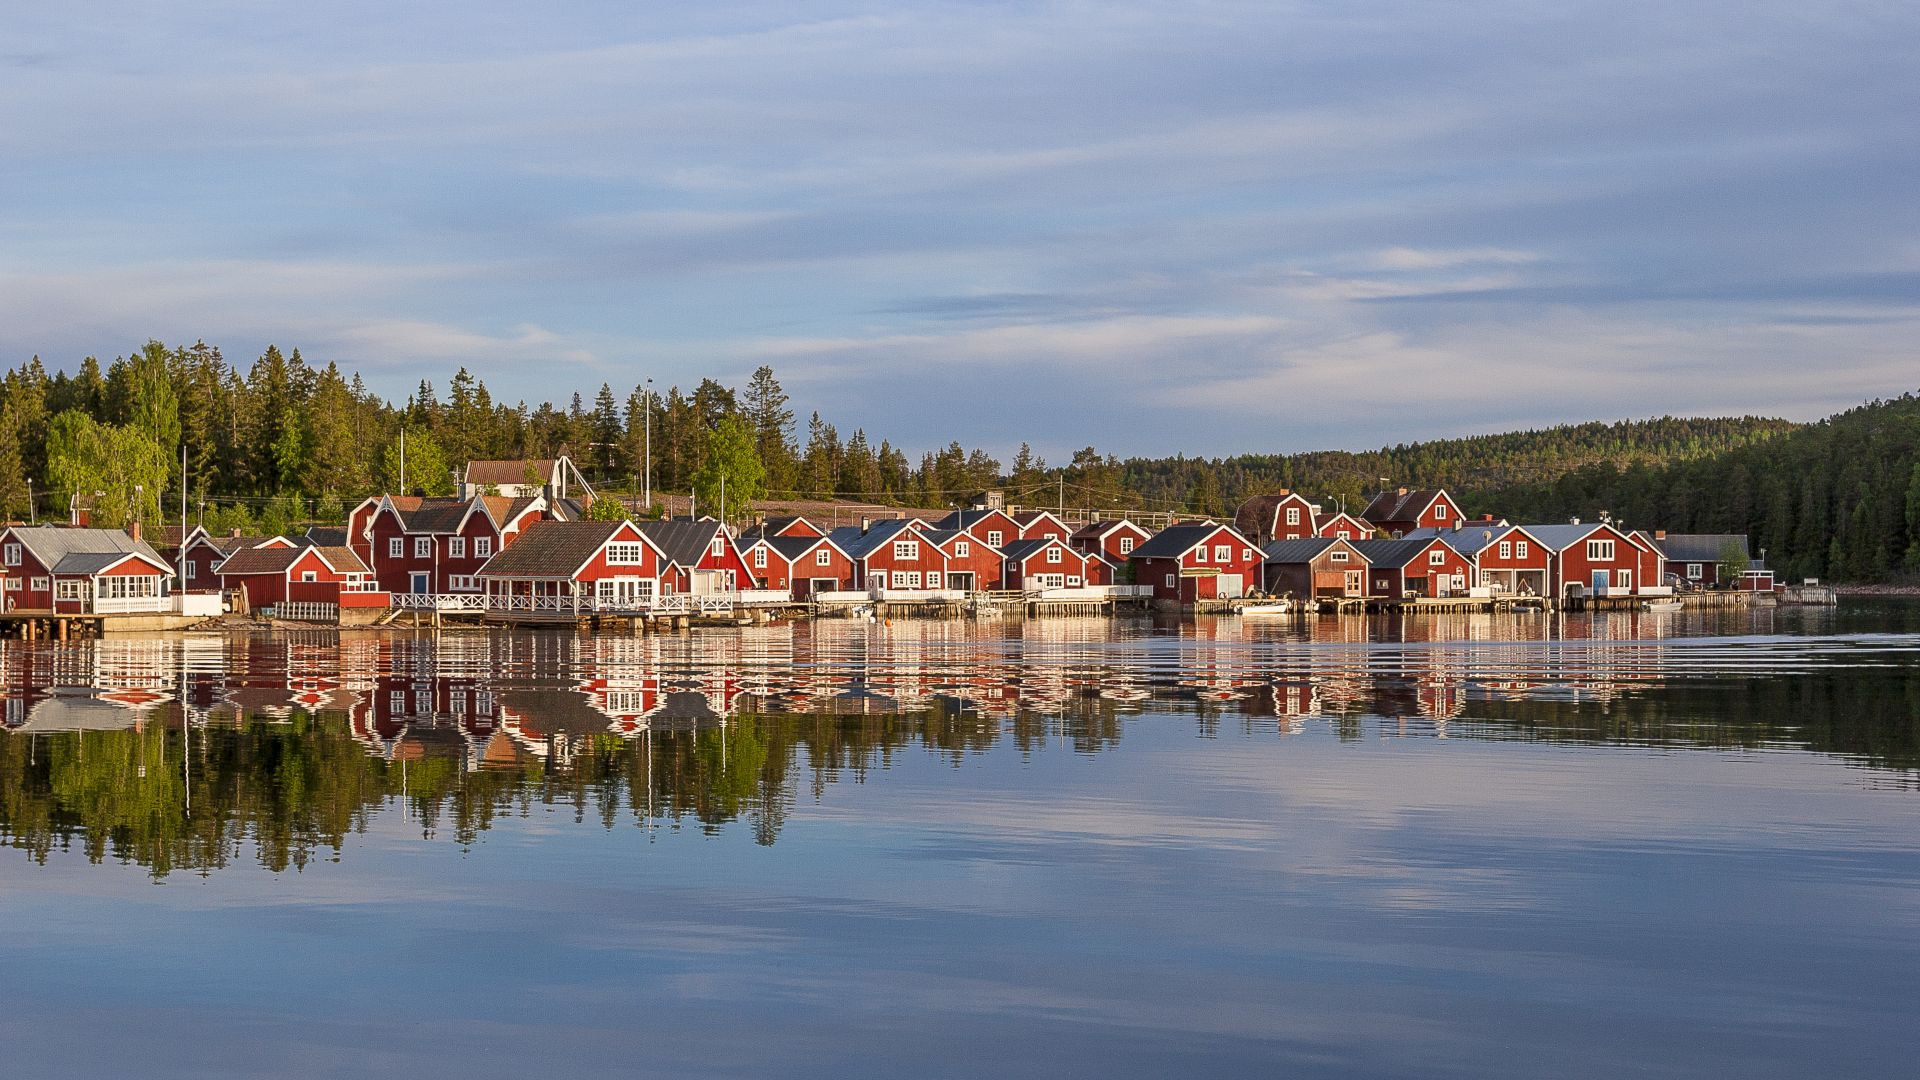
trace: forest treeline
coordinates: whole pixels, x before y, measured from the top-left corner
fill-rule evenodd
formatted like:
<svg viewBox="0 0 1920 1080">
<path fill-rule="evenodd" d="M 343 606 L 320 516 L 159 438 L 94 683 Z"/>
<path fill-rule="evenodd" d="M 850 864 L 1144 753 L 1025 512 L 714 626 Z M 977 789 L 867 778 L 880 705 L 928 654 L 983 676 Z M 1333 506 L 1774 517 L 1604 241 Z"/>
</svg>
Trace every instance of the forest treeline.
<svg viewBox="0 0 1920 1080">
<path fill-rule="evenodd" d="M 271 346 L 248 365 L 229 363 L 215 346 L 150 343 L 128 356 L 50 373 L 37 357 L 0 377 L 0 518 L 63 516 L 73 493 L 93 496 L 101 524 L 178 514 L 183 450 L 189 510 L 211 527 L 279 531 L 309 521 L 338 521 L 357 499 L 377 491 L 451 492 L 456 467 L 470 459 L 544 458 L 566 452 L 601 488 L 637 492 L 649 442 L 655 492 L 699 491 L 706 507 L 723 488 L 730 509 L 758 499 L 843 499 L 938 510 L 998 486 L 1014 503 L 1226 515 L 1244 498 L 1287 486 L 1334 508 L 1360 509 L 1380 486 L 1448 487 L 1471 512 L 1542 521 L 1608 510 L 1633 524 L 1687 531 L 1747 531 L 1785 573 L 1876 581 L 1920 572 L 1920 491 L 1914 490 L 1915 406 L 1910 396 L 1862 407 L 1813 426 L 1754 416 L 1581 423 L 1520 432 L 1394 445 L 1376 451 L 1121 459 L 1088 446 L 1051 466 L 1023 444 L 1010 463 L 955 441 L 914 451 L 814 413 L 801 421 L 771 368 L 762 367 L 737 389 L 707 377 L 691 388 L 603 385 L 589 398 L 578 392 L 562 403 L 502 402 L 463 368 L 441 386 L 424 380 L 404 403 L 372 394 L 360 377 Z"/>
</svg>

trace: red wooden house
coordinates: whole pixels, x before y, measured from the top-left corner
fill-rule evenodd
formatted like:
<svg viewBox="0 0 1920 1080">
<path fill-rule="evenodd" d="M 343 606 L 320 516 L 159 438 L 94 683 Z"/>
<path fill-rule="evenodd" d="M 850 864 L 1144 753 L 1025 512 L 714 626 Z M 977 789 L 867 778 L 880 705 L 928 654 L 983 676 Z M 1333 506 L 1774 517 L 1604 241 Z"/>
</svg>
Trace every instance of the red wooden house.
<svg viewBox="0 0 1920 1080">
<path fill-rule="evenodd" d="M 35 611 L 73 614 L 155 612 L 171 609 L 170 589 L 175 571 L 139 536 L 136 524 L 133 534 L 117 529 L 70 528 L 14 525 L 0 532 L 0 592 L 6 611 Z"/>
<path fill-rule="evenodd" d="M 1235 527 L 1260 545 L 1275 540 L 1309 539 L 1318 535 L 1319 508 L 1297 492 L 1290 489 L 1282 489 L 1272 494 L 1256 496 L 1241 504 L 1235 515 Z"/>
<path fill-rule="evenodd" d="M 1465 518 L 1457 504 L 1444 489 L 1399 489 L 1393 492 L 1382 492 L 1375 496 L 1361 516 L 1368 524 L 1394 538 L 1399 538 L 1419 528 L 1449 528 Z"/>
<path fill-rule="evenodd" d="M 789 591 L 797 599 L 818 591 L 832 591 L 853 588 L 852 560 L 824 536 L 802 535 L 763 535 L 750 541 L 743 537 L 742 554 L 751 569 L 756 588 Z"/>
<path fill-rule="evenodd" d="M 588 610 L 646 611 L 659 593 L 669 560 L 656 544 L 632 522 L 588 521 L 536 521 L 527 525 L 513 544 L 495 554 L 479 572 L 490 618 L 520 619 L 569 618 Z"/>
<path fill-rule="evenodd" d="M 1264 556 L 1260 549 L 1231 527 L 1211 522 L 1177 524 L 1159 532 L 1131 553 L 1135 583 L 1152 587 L 1154 599 L 1189 604 L 1202 600 L 1240 596 L 1262 585 Z"/>
<path fill-rule="evenodd" d="M 1065 522 L 1050 512 L 1043 510 L 1015 511 L 1011 516 L 1019 528 L 1019 539 L 1052 538 L 1065 542 L 1069 540 L 1073 531 Z"/>
<path fill-rule="evenodd" d="M 1072 547 L 1058 537 L 1043 536 L 1017 541 L 1007 546 L 1002 553 L 1004 564 L 1002 587 L 1009 590 L 1033 591 L 1046 589 L 1079 588 L 1089 584 L 1087 564 L 1098 559 Z"/>
<path fill-rule="evenodd" d="M 1448 542 L 1475 562 L 1478 585 L 1502 594 L 1538 596 L 1551 594 L 1552 550 L 1525 527 L 1501 523 L 1480 522 L 1447 533 Z"/>
<path fill-rule="evenodd" d="M 1326 516 L 1320 519 L 1316 534 L 1321 537 L 1336 538 L 1350 540 L 1361 540 L 1375 538 L 1376 532 L 1368 523 L 1346 512 L 1338 512 L 1330 516 Z"/>
<path fill-rule="evenodd" d="M 1562 525 L 1530 525 L 1525 528 L 1554 554 L 1549 583 L 1554 597 L 1562 599 L 1577 592 L 1582 595 L 1633 595 L 1660 585 L 1661 559 L 1657 551 L 1607 522 L 1574 523 Z"/>
<path fill-rule="evenodd" d="M 219 592 L 222 586 L 216 570 L 220 563 L 239 550 L 262 546 L 290 548 L 297 546 L 294 541 L 282 536 L 241 536 L 236 533 L 216 538 L 197 526 L 189 532 L 176 565 L 182 576 L 181 591 L 197 593 Z"/>
<path fill-rule="evenodd" d="M 1369 564 L 1350 541 L 1335 536 L 1271 541 L 1265 547 L 1265 588 L 1270 593 L 1301 598 L 1367 598 Z"/>
<path fill-rule="evenodd" d="M 864 529 L 852 527 L 834 530 L 829 537 L 854 560 L 857 580 L 867 589 L 910 590 L 944 590 L 947 558 L 944 552 L 919 524 L 904 520 L 892 520 L 870 525 Z"/>
<path fill-rule="evenodd" d="M 677 519 L 636 522 L 637 528 L 649 538 L 666 557 L 666 565 L 661 575 L 661 591 L 665 593 L 690 593 L 704 595 L 735 592 L 752 586 L 758 576 L 730 535 L 718 521 L 704 519 Z"/>
<path fill-rule="evenodd" d="M 349 524 L 349 545 L 372 568 L 381 588 L 387 592 L 426 594 L 480 593 L 479 570 L 490 558 L 513 543 L 530 524 L 546 517 L 546 502 L 539 496 L 515 498 L 477 495 L 467 499 L 385 495 L 357 533 L 351 520 L 365 515 L 357 507 Z M 354 536 L 362 536 L 364 545 L 355 545 Z"/>
<path fill-rule="evenodd" d="M 1005 511 L 994 508 L 973 508 L 955 512 L 933 524 L 933 529 L 944 532 L 955 531 L 968 534 L 976 541 L 997 551 L 1013 541 L 1021 538 L 1021 524 Z"/>
<path fill-rule="evenodd" d="M 1369 564 L 1369 595 L 1396 600 L 1406 598 L 1440 598 L 1468 595 L 1474 574 L 1473 564 L 1442 536 L 1426 535 L 1390 540 L 1371 540 L 1352 542 L 1352 546 Z"/>
<path fill-rule="evenodd" d="M 1007 587 L 1004 583 L 1004 564 L 1001 550 L 990 546 L 968 533 L 940 530 L 927 530 L 926 535 L 946 556 L 945 588 L 964 591 L 995 590 Z"/>
<path fill-rule="evenodd" d="M 1151 537 L 1145 530 L 1125 518 L 1092 523 L 1076 531 L 1070 540 L 1071 545 L 1093 557 L 1088 564 L 1089 585 L 1132 584 L 1131 559 L 1132 552 Z"/>
<path fill-rule="evenodd" d="M 268 546 L 241 548 L 221 562 L 216 570 L 223 590 L 240 592 L 244 600 L 239 610 L 252 610 L 285 602 L 329 604 L 344 608 L 389 606 L 390 596 L 378 588 L 370 569 L 348 548 Z"/>
</svg>

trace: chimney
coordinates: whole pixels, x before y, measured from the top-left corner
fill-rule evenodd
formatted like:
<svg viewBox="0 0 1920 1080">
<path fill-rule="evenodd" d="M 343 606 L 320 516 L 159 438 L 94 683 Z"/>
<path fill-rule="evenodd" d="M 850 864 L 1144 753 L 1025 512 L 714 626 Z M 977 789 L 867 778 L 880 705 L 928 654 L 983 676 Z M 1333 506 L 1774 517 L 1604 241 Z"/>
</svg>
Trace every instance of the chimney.
<svg viewBox="0 0 1920 1080">
<path fill-rule="evenodd" d="M 1292 494 L 1292 490 L 1289 488 L 1280 488 L 1277 493 L 1280 496 L 1284 497 Z"/>
<path fill-rule="evenodd" d="M 1665 530 L 1655 530 L 1654 534 L 1655 540 L 1664 540 L 1667 534 Z"/>
<path fill-rule="evenodd" d="M 1456 532 L 1460 531 L 1464 524 L 1464 519 L 1455 519 L 1453 523 L 1453 530 Z"/>
<path fill-rule="evenodd" d="M 142 524 L 137 518 L 131 525 L 128 531 L 131 538 L 135 543 L 141 542 L 142 536 Z"/>
<path fill-rule="evenodd" d="M 237 527 L 233 527 L 228 534 L 230 538 L 239 538 L 242 534 L 241 529 Z"/>
<path fill-rule="evenodd" d="M 1407 488 L 1403 486 L 1397 489 L 1397 496 L 1405 496 L 1409 493 Z"/>
<path fill-rule="evenodd" d="M 859 524 L 861 533 L 864 535 L 869 531 L 871 524 L 871 519 L 865 516 L 861 516 Z"/>
<path fill-rule="evenodd" d="M 1490 522 L 1494 521 L 1494 516 L 1490 513 L 1482 514 L 1482 522 Z"/>
<path fill-rule="evenodd" d="M 1576 526 L 1581 524 L 1579 517 L 1575 516 L 1570 519 L 1570 524 Z"/>
</svg>

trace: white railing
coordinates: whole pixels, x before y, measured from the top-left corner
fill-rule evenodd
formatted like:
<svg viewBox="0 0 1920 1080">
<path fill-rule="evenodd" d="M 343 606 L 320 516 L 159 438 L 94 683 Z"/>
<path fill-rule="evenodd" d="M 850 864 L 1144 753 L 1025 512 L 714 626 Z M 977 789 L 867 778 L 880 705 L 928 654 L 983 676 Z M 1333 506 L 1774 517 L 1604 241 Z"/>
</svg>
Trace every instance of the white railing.
<svg viewBox="0 0 1920 1080">
<path fill-rule="evenodd" d="M 90 607 L 91 613 L 100 614 L 125 613 L 156 613 L 169 612 L 173 609 L 172 598 L 164 596 L 152 596 L 148 597 L 119 597 L 111 598 L 97 597 L 92 600 Z"/>
<path fill-rule="evenodd" d="M 556 595 L 495 595 L 487 598 L 487 610 L 493 611 L 564 615 L 587 613 L 594 610 L 593 598 L 588 596 Z"/>
<path fill-rule="evenodd" d="M 478 593 L 464 594 L 396 593 L 391 596 L 393 607 L 403 610 L 412 610 L 450 612 L 487 610 L 489 606 L 487 596 Z"/>
<path fill-rule="evenodd" d="M 821 590 L 809 593 L 809 599 L 817 603 L 830 604 L 857 604 L 870 602 L 874 596 L 869 590 Z"/>
<path fill-rule="evenodd" d="M 311 602 L 282 602 L 271 606 L 265 611 L 272 619 L 295 621 L 338 622 L 338 607 L 334 604 Z"/>
<path fill-rule="evenodd" d="M 758 589 L 740 590 L 737 594 L 739 604 L 746 606 L 784 605 L 792 602 L 792 590 Z"/>
<path fill-rule="evenodd" d="M 927 589 L 889 589 L 873 590 L 869 596 L 873 599 L 901 603 L 959 602 L 967 599 L 968 593 L 961 590 Z"/>
</svg>

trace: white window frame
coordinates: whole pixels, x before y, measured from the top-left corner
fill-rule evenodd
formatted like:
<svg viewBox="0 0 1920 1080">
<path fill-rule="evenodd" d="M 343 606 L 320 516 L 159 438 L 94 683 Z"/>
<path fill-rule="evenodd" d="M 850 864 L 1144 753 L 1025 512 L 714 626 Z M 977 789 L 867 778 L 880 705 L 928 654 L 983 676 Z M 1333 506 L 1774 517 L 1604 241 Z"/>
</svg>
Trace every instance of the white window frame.
<svg viewBox="0 0 1920 1080">
<path fill-rule="evenodd" d="M 816 566 L 827 566 L 831 565 L 831 553 L 827 548 L 823 547 L 816 551 L 815 560 Z"/>
<path fill-rule="evenodd" d="M 1004 533 L 1000 530 L 991 530 L 987 532 L 987 537 L 986 541 L 989 546 L 997 549 L 1003 546 L 1004 540 Z"/>
<path fill-rule="evenodd" d="M 19 566 L 22 562 L 22 546 L 17 542 L 8 542 L 4 548 L 4 566 Z"/>
<path fill-rule="evenodd" d="M 1176 584 L 1176 575 L 1172 574 L 1167 574 L 1165 577 L 1165 587 L 1170 588 L 1174 588 Z"/>
<path fill-rule="evenodd" d="M 405 549 L 404 537 L 396 536 L 389 539 L 388 552 L 390 558 L 403 558 Z"/>
<path fill-rule="evenodd" d="M 907 540 L 895 540 L 892 547 L 892 557 L 897 560 L 908 561 L 917 560 L 919 556 L 919 546 L 917 541 Z"/>
<path fill-rule="evenodd" d="M 1527 541 L 1523 540 L 1515 541 L 1514 553 L 1514 557 L 1520 559 L 1527 559 L 1529 550 Z"/>
<path fill-rule="evenodd" d="M 605 562 L 611 566 L 624 566 L 645 565 L 645 545 L 635 541 L 618 541 L 609 543 L 606 548 Z"/>
<path fill-rule="evenodd" d="M 1121 536 L 1118 542 L 1118 550 L 1121 555 L 1126 555 L 1131 553 L 1135 545 L 1135 538 L 1131 536 Z"/>
<path fill-rule="evenodd" d="M 318 583 L 318 576 L 316 571 L 307 570 L 309 571 L 302 571 L 300 583 Z"/>
<path fill-rule="evenodd" d="M 466 557 L 466 538 L 462 536 L 453 536 L 448 539 L 448 554 L 449 558 L 461 559 Z"/>
<path fill-rule="evenodd" d="M 715 557 L 721 557 L 725 555 L 726 540 L 722 537 L 716 536 L 712 542 L 710 548 L 710 554 Z"/>
<path fill-rule="evenodd" d="M 492 536 L 479 536 L 474 539 L 474 553 L 476 558 L 489 558 L 492 553 Z"/>
<path fill-rule="evenodd" d="M 1440 566 L 1445 564 L 1445 551 L 1436 549 L 1429 552 L 1429 566 Z"/>
<path fill-rule="evenodd" d="M 1050 564 L 1059 564 L 1064 561 L 1061 550 L 1056 546 L 1048 548 L 1046 552 L 1046 562 Z"/>
<path fill-rule="evenodd" d="M 1688 563 L 1686 569 L 1686 576 L 1688 580 L 1698 581 L 1703 579 L 1704 575 L 1704 568 L 1702 563 Z"/>
<path fill-rule="evenodd" d="M 958 558 L 965 558 L 970 557 L 970 543 L 963 539 L 955 541 L 954 555 Z"/>
<path fill-rule="evenodd" d="M 927 571 L 925 577 L 925 587 L 929 589 L 938 589 L 942 587 L 941 573 L 936 571 Z"/>
<path fill-rule="evenodd" d="M 86 582 L 82 580 L 68 579 L 56 581 L 56 600 L 82 600 L 86 598 Z"/>
<path fill-rule="evenodd" d="M 1344 549 L 1335 549 L 1330 554 L 1330 562 L 1345 562 L 1349 561 L 1349 553 Z"/>
<path fill-rule="evenodd" d="M 30 584 L 30 590 L 34 592 L 46 592 L 50 590 L 51 586 L 51 579 L 48 577 L 32 577 Z"/>
<path fill-rule="evenodd" d="M 1615 541 L 1609 539 L 1587 540 L 1587 558 L 1591 561 L 1610 561 L 1616 557 Z"/>
<path fill-rule="evenodd" d="M 767 565 L 767 554 L 765 546 L 757 546 L 754 550 L 754 562 L 753 564 L 756 569 L 764 569 Z"/>
<path fill-rule="evenodd" d="M 1195 562 L 1205 564 L 1208 560 L 1208 548 L 1206 543 L 1198 546 L 1194 556 Z"/>
<path fill-rule="evenodd" d="M 1513 557 L 1513 545 L 1511 541 L 1502 541 L 1499 543 L 1498 556 L 1502 559 L 1509 559 Z"/>
<path fill-rule="evenodd" d="M 1231 562 L 1232 558 L 1231 546 L 1227 544 L 1218 544 L 1214 546 L 1214 562 L 1224 564 Z"/>
<path fill-rule="evenodd" d="M 433 554 L 433 541 L 431 537 L 423 536 L 414 538 L 413 552 L 415 558 L 431 558 Z"/>
<path fill-rule="evenodd" d="M 1296 506 L 1291 506 L 1286 509 L 1286 524 L 1289 526 L 1296 526 L 1300 524 L 1300 509 Z"/>
</svg>

